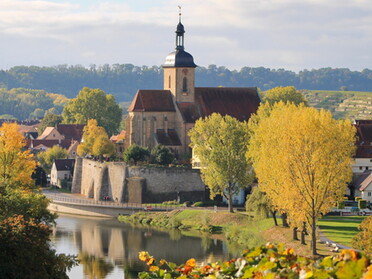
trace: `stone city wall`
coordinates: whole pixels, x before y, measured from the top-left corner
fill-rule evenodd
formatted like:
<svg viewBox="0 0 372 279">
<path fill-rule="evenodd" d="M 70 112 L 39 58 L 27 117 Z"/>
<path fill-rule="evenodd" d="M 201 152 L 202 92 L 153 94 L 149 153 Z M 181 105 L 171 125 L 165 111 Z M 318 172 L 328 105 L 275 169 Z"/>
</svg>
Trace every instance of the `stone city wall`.
<svg viewBox="0 0 372 279">
<path fill-rule="evenodd" d="M 122 162 L 106 162 L 102 163 L 88 159 L 76 158 L 75 170 L 72 188 L 72 193 L 79 193 L 87 197 L 97 200 L 103 200 L 108 197 L 111 200 L 123 202 L 140 203 L 162 202 L 172 200 L 177 200 L 181 202 L 188 201 L 194 202 L 204 200 L 205 198 L 205 187 L 202 181 L 198 170 L 175 168 L 152 168 L 129 166 Z"/>
</svg>

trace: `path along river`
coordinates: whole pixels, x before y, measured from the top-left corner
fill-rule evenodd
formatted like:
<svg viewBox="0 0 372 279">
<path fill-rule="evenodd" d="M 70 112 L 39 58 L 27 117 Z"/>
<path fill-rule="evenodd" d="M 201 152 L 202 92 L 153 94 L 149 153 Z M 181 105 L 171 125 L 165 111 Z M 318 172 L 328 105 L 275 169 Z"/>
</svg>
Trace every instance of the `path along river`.
<svg viewBox="0 0 372 279">
<path fill-rule="evenodd" d="M 81 263 L 70 271 L 68 275 L 71 279 L 92 278 L 103 278 L 107 279 L 126 278 L 137 278 L 138 271 L 142 270 L 146 270 L 146 266 L 138 260 L 138 253 L 141 251 L 147 251 L 157 259 L 165 259 L 180 264 L 193 257 L 199 262 L 208 262 L 225 259 L 229 258 L 227 247 L 224 242 L 206 237 L 194 236 L 184 236 L 177 230 L 158 231 L 148 228 L 134 228 L 127 224 L 120 223 L 115 219 L 104 219 L 66 215 L 59 215 L 56 226 L 51 237 L 52 244 L 58 253 L 62 253 L 78 255 L 81 259 Z"/>
</svg>

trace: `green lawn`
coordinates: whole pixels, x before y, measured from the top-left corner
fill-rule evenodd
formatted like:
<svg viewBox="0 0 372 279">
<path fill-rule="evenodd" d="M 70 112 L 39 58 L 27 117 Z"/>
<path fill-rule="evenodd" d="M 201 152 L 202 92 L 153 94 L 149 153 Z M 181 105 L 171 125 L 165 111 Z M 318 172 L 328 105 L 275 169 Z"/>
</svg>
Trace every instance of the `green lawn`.
<svg viewBox="0 0 372 279">
<path fill-rule="evenodd" d="M 341 244 L 351 247 L 351 241 L 354 235 L 359 231 L 357 226 L 367 217 L 357 216 L 326 216 L 319 220 L 318 224 L 320 229 L 326 237 L 335 242 Z"/>
</svg>

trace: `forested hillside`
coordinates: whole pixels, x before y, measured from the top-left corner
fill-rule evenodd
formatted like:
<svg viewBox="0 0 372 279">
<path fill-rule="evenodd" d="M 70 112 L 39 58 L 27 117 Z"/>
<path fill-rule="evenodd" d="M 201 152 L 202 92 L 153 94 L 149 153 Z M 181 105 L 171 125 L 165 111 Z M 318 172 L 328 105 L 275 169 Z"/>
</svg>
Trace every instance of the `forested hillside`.
<svg viewBox="0 0 372 279">
<path fill-rule="evenodd" d="M 40 118 L 44 117 L 45 112 L 50 112 L 56 114 L 60 114 L 62 111 L 64 106 L 67 104 L 68 100 L 65 96 L 57 94 L 52 94 L 48 93 L 43 90 L 37 90 L 21 88 L 17 88 L 9 90 L 0 87 L 0 119 L 12 119 L 12 118 L 20 120 Z"/>
<path fill-rule="evenodd" d="M 100 88 L 108 94 L 113 94 L 118 102 L 131 101 L 134 95 L 138 89 L 161 89 L 163 85 L 163 77 L 162 68 L 157 66 L 135 66 L 131 64 L 116 64 L 97 66 L 93 65 L 87 68 L 78 65 L 74 66 L 62 65 L 53 67 L 19 66 L 0 71 L 0 87 L 8 89 L 24 87 L 25 88 L 43 90 L 64 95 L 69 98 L 74 98 L 83 87 Z M 325 68 L 314 70 L 303 70 L 298 73 L 281 69 L 272 69 L 261 67 L 254 68 L 244 67 L 239 70 L 231 70 L 221 66 L 211 65 L 207 67 L 197 67 L 196 72 L 196 86 L 224 86 L 228 87 L 257 86 L 263 91 L 278 86 L 294 85 L 297 89 L 320 90 L 339 90 L 362 91 L 372 91 L 372 70 L 366 69 L 360 72 L 347 69 L 339 69 Z"/>
</svg>

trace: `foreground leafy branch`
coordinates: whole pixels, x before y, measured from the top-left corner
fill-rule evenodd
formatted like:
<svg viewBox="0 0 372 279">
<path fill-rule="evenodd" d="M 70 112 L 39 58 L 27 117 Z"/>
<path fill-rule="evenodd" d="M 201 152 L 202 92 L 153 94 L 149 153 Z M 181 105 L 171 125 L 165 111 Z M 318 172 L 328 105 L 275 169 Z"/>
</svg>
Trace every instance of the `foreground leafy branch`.
<svg viewBox="0 0 372 279">
<path fill-rule="evenodd" d="M 298 256 L 294 252 L 292 248 L 285 249 L 283 245 L 275 246 L 269 243 L 266 245 L 247 250 L 243 253 L 242 257 L 223 262 L 210 263 L 206 264 L 198 265 L 195 259 L 190 259 L 184 264 L 178 266 L 165 260 L 156 261 L 151 255 L 144 251 L 139 253 L 139 258 L 149 266 L 149 272 L 139 272 L 139 278 L 143 279 L 154 278 L 160 278 L 169 279 L 176 278 L 180 279 L 193 278 L 261 278 L 269 279 L 284 278 L 297 278 L 302 279 L 309 278 L 320 278 L 355 279 L 359 278 L 368 279 L 372 278 L 372 265 L 370 259 L 364 255 L 353 250 L 344 250 L 336 256 L 329 256 L 319 260 Z"/>
</svg>

